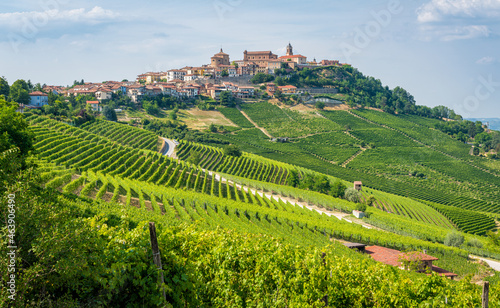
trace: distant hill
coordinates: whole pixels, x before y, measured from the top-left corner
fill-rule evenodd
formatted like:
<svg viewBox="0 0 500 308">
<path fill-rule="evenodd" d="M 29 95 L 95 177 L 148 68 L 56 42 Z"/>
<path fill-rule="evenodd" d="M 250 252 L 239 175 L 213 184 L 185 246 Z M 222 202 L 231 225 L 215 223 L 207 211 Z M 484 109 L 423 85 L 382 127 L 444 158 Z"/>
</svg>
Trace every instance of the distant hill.
<svg viewBox="0 0 500 308">
<path fill-rule="evenodd" d="M 500 131 L 500 118 L 468 118 L 465 120 L 474 121 L 480 121 L 484 124 L 487 122 L 489 122 L 489 128 L 495 130 Z"/>
</svg>

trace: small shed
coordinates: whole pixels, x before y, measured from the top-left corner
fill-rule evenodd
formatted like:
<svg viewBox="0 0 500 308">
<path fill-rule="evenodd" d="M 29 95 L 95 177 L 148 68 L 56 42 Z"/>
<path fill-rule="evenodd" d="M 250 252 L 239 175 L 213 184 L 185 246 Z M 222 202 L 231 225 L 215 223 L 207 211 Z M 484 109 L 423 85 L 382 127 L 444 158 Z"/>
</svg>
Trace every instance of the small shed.
<svg viewBox="0 0 500 308">
<path fill-rule="evenodd" d="M 363 211 L 353 210 L 352 214 L 357 218 L 360 219 L 364 217 L 365 217 L 365 213 Z"/>
<path fill-rule="evenodd" d="M 359 191 L 363 190 L 362 189 L 362 182 L 360 181 L 355 181 L 354 184 L 354 189 L 358 190 Z"/>
<path fill-rule="evenodd" d="M 348 248 L 352 249 L 356 249 L 361 252 L 365 252 L 365 248 L 366 246 L 365 244 L 357 243 L 356 243 L 347 242 L 342 244 Z"/>
</svg>

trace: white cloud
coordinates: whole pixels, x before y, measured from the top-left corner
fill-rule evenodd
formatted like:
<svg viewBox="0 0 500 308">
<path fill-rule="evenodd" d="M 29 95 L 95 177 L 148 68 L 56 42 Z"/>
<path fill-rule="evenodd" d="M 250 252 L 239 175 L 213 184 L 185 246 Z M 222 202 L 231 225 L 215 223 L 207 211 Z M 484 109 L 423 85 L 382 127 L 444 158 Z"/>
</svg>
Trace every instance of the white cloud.
<svg viewBox="0 0 500 308">
<path fill-rule="evenodd" d="M 488 56 L 486 56 L 481 58 L 476 61 L 477 64 L 486 64 L 484 65 L 490 64 L 496 61 L 495 58 Z"/>
<path fill-rule="evenodd" d="M 438 26 L 428 25 L 420 27 L 421 39 L 426 41 L 430 41 L 436 39 L 443 41 L 451 41 L 487 37 L 490 35 L 490 31 L 488 27 L 483 25 L 457 26 Z"/>
<path fill-rule="evenodd" d="M 417 10 L 417 17 L 418 21 L 423 23 L 440 21 L 446 16 L 469 17 L 496 17 L 500 16 L 500 0 L 431 0 L 431 1 L 421 6 Z"/>
<path fill-rule="evenodd" d="M 46 25 L 49 21 L 59 21 L 75 23 L 75 22 L 84 23 L 95 24 L 111 20 L 116 18 L 120 15 L 110 10 L 103 9 L 102 7 L 97 6 L 89 10 L 82 8 L 70 10 L 61 10 L 57 9 L 47 10 L 42 12 L 38 11 L 3 13 L 0 14 L 0 26 L 5 26 L 11 28 L 17 28 L 25 25 L 29 23 L 37 27 Z"/>
</svg>

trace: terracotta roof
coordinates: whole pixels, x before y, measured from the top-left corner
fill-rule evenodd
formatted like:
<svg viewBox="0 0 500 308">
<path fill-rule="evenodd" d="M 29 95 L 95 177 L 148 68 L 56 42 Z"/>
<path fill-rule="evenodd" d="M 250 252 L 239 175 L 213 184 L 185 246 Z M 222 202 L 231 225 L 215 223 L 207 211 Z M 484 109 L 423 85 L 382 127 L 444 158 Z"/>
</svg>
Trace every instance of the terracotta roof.
<svg viewBox="0 0 500 308">
<path fill-rule="evenodd" d="M 29 94 L 31 96 L 48 96 L 48 94 L 38 91 L 36 91 Z"/>
<path fill-rule="evenodd" d="M 280 86 L 277 88 L 284 89 L 288 88 L 290 89 L 294 89 L 298 88 L 292 85 L 287 85 L 285 86 Z"/>
<path fill-rule="evenodd" d="M 387 248 L 379 246 L 368 246 L 365 251 L 376 261 L 384 263 L 389 265 L 396 266 L 400 266 L 399 260 L 402 258 L 409 260 L 434 261 L 439 260 L 438 258 L 419 252 L 407 253 L 403 253 L 397 250 Z"/>
<path fill-rule="evenodd" d="M 371 256 L 375 261 L 384 263 L 385 264 L 395 266 L 399 266 L 400 264 L 398 261 L 398 259 L 400 252 L 396 250 L 383 247 L 379 246 L 369 246 L 365 248 L 365 252 Z"/>
<path fill-rule="evenodd" d="M 306 58 L 305 56 L 301 55 L 293 55 L 289 56 L 282 56 L 278 58 L 280 59 L 295 58 Z"/>
<path fill-rule="evenodd" d="M 272 54 L 272 51 L 247 51 L 247 54 Z"/>
<path fill-rule="evenodd" d="M 362 185 L 362 182 L 360 181 L 355 181 L 354 184 L 356 185 L 357 184 Z"/>
<path fill-rule="evenodd" d="M 87 104 L 99 104 L 99 102 L 97 101 L 86 101 Z"/>
<path fill-rule="evenodd" d="M 440 275 L 447 277 L 454 277 L 458 276 L 457 274 L 450 272 L 438 267 L 433 265 L 432 267 L 432 271 L 433 271 Z"/>
</svg>

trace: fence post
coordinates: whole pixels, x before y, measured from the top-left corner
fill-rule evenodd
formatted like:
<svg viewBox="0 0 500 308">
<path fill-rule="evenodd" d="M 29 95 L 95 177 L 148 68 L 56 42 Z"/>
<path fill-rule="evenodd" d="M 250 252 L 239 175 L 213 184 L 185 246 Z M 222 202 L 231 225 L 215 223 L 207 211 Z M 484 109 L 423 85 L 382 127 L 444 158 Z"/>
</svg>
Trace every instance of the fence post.
<svg viewBox="0 0 500 308">
<path fill-rule="evenodd" d="M 489 296 L 489 282 L 487 281 L 485 281 L 483 285 L 482 296 L 482 308 L 488 308 Z"/>
<path fill-rule="evenodd" d="M 324 251 L 321 256 L 322 262 L 324 264 L 322 265 L 326 267 L 326 259 L 325 261 L 326 254 Z M 328 294 L 324 296 L 321 300 L 325 302 L 325 306 L 323 307 L 327 307 L 328 305 Z M 326 275 L 324 279 L 327 280 L 327 276 Z"/>
<path fill-rule="evenodd" d="M 153 259 L 154 263 L 157 267 L 157 268 L 160 273 L 160 285 L 162 289 L 162 292 L 164 300 L 166 301 L 166 297 L 165 288 L 163 287 L 164 281 L 164 277 L 162 267 L 160 254 L 156 233 L 155 223 L 153 222 L 149 222 L 150 240 L 153 253 Z"/>
</svg>

